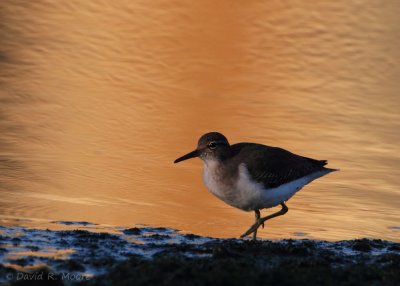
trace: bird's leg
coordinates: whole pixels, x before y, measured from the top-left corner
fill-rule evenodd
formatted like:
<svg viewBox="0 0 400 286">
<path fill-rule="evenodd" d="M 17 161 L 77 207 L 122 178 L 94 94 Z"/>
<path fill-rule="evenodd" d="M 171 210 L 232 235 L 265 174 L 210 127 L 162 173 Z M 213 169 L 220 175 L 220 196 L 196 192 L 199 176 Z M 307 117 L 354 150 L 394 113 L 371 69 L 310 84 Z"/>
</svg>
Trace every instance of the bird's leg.
<svg viewBox="0 0 400 286">
<path fill-rule="evenodd" d="M 263 218 L 258 218 L 254 224 L 242 235 L 241 234 L 241 238 L 242 238 L 252 233 L 256 232 L 259 227 L 267 220 L 271 219 L 275 217 L 283 215 L 288 212 L 288 208 L 283 201 L 281 204 L 282 209 L 281 210 L 277 212 L 267 216 Z M 253 237 L 254 239 L 254 236 Z"/>
<path fill-rule="evenodd" d="M 257 222 L 260 218 L 260 212 L 259 210 L 255 210 L 255 223 L 257 223 Z M 256 240 L 257 234 L 258 227 L 253 233 L 253 240 Z"/>
</svg>

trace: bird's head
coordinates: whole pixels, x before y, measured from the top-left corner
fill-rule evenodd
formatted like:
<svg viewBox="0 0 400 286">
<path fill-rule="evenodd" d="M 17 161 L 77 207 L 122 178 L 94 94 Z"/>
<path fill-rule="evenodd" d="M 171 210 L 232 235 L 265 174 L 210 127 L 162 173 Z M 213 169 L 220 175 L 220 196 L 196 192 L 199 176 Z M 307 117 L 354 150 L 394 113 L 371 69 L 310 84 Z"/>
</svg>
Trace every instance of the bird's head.
<svg viewBox="0 0 400 286">
<path fill-rule="evenodd" d="M 191 158 L 198 157 L 204 161 L 204 162 L 218 160 L 224 160 L 229 154 L 230 150 L 230 146 L 228 141 L 225 136 L 220 133 L 216 132 L 211 132 L 205 134 L 201 136 L 198 142 L 197 148 L 193 151 L 175 160 L 174 163 L 177 163 Z"/>
</svg>

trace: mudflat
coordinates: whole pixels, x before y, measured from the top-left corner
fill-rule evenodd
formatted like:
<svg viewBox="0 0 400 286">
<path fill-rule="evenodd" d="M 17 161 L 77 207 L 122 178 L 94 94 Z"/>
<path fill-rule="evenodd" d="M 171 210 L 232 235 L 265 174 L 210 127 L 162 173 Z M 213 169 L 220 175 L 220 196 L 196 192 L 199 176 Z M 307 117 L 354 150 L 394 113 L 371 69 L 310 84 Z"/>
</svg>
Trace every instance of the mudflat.
<svg viewBox="0 0 400 286">
<path fill-rule="evenodd" d="M 109 232 L 91 232 L 92 224 L 85 222 L 56 222 L 83 229 L 63 230 L 36 229 L 21 227 L 1 227 L 0 258 L 0 283 L 7 285 L 273 285 L 400 285 L 400 243 L 381 240 L 361 239 L 332 242 L 306 239 L 268 240 L 260 240 L 220 239 L 181 233 L 175 229 L 146 227 L 116 228 Z"/>
</svg>

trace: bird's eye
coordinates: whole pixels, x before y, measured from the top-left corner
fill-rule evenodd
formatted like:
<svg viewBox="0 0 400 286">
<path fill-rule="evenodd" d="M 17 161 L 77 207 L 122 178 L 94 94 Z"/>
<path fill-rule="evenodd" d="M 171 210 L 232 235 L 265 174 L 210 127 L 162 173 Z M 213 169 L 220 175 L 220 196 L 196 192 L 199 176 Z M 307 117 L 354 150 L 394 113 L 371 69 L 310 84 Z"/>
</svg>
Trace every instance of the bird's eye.
<svg viewBox="0 0 400 286">
<path fill-rule="evenodd" d="M 215 149 L 217 146 L 216 142 L 211 142 L 208 144 L 208 148 L 211 149 Z"/>
</svg>

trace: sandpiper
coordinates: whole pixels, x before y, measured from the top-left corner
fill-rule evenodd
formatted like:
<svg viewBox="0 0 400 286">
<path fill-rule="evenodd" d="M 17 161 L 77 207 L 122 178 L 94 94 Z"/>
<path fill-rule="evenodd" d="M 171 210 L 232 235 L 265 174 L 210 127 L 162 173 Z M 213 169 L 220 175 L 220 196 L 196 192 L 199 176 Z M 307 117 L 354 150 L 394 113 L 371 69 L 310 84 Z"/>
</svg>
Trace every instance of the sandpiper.
<svg viewBox="0 0 400 286">
<path fill-rule="evenodd" d="M 298 191 L 304 186 L 316 179 L 337 170 L 323 167 L 327 164 L 327 160 L 317 160 L 294 154 L 281 148 L 254 143 L 239 143 L 230 145 L 226 137 L 217 131 L 204 134 L 199 140 L 197 148 L 193 151 L 175 160 L 174 164 L 197 156 L 204 161 L 203 180 L 208 190 L 217 197 L 232 206 L 242 210 L 255 212 L 255 223 L 241 236 L 242 238 L 253 233 L 253 239 L 256 239 L 258 227 L 263 226 L 265 221 L 284 214 L 288 212 L 288 208 L 285 203 Z M 275 207 L 273 206 L 281 205 L 281 210 L 265 217 L 260 218 L 260 209 Z"/>
</svg>

